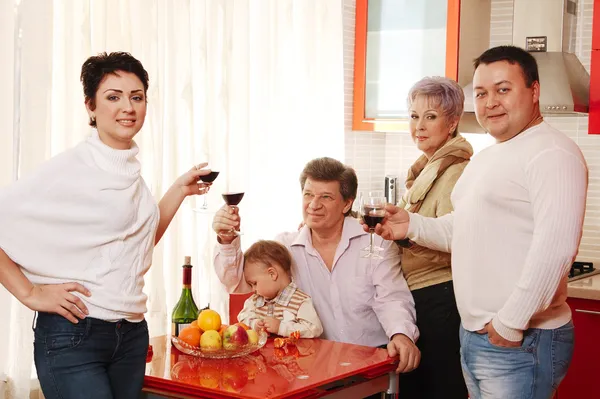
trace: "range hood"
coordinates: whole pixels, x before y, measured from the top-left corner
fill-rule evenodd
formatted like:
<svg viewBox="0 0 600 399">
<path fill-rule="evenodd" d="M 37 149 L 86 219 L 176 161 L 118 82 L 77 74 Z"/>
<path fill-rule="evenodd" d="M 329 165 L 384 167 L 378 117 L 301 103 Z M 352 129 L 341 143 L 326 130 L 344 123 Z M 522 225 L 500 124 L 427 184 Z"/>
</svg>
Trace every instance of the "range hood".
<svg viewBox="0 0 600 399">
<path fill-rule="evenodd" d="M 590 76 L 574 53 L 578 6 L 577 1 L 567 0 L 514 0 L 512 44 L 529 50 L 537 61 L 540 79 L 540 107 L 543 114 L 574 115 L 589 112 L 589 90 Z M 471 65 L 471 76 L 466 83 L 463 76 L 459 83 L 464 87 L 465 97 L 465 115 L 461 125 L 462 131 L 474 131 L 466 127 L 475 122 L 473 102 L 472 69 Z M 471 46 L 469 42 L 463 43 L 463 32 L 461 28 L 461 45 Z M 461 25 L 469 19 L 463 19 L 463 10 L 461 10 Z M 463 59 L 460 65 L 466 67 Z"/>
</svg>

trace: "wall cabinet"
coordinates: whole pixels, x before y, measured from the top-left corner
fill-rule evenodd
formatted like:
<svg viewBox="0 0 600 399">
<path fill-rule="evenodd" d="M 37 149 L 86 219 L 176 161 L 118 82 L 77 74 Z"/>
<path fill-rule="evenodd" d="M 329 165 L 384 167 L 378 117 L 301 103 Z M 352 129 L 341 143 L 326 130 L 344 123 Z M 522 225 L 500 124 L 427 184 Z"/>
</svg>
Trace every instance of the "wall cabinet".
<svg viewBox="0 0 600 399">
<path fill-rule="evenodd" d="M 355 52 L 354 69 L 354 103 L 353 130 L 395 130 L 395 125 L 406 125 L 407 117 L 406 95 L 411 85 L 423 76 L 432 75 L 441 75 L 456 79 L 458 67 L 459 19 L 460 0 L 422 0 L 417 2 L 410 0 L 356 0 Z"/>
<path fill-rule="evenodd" d="M 568 298 L 567 302 L 571 308 L 573 316 L 573 321 L 575 328 L 575 345 L 573 358 L 568 373 L 558 389 L 558 399 L 600 398 L 600 384 L 598 380 L 600 373 L 600 301 L 572 298 Z"/>
<path fill-rule="evenodd" d="M 445 76 L 461 82 L 461 76 L 465 75 L 465 84 L 470 81 L 472 74 L 472 60 L 489 45 L 489 28 L 490 0 L 356 0 L 356 11 L 354 80 L 353 130 L 380 131 L 407 131 L 408 113 L 406 101 L 409 88 L 417 81 L 426 76 Z M 471 21 L 461 26 L 460 20 Z"/>
</svg>

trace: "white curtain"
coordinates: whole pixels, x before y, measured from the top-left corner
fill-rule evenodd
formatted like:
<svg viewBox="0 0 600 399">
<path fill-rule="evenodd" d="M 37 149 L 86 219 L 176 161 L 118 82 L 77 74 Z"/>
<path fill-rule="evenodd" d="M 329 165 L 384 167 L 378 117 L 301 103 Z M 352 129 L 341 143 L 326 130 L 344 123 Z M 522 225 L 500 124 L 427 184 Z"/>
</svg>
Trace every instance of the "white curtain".
<svg viewBox="0 0 600 399">
<path fill-rule="evenodd" d="M 81 65 L 88 56 L 104 51 L 129 51 L 144 64 L 150 75 L 147 122 L 137 138 L 144 177 L 158 200 L 176 178 L 198 162 L 205 161 L 221 172 L 207 198 L 212 211 L 222 204 L 221 192 L 243 190 L 246 194 L 240 205 L 244 234 L 244 248 L 259 238 L 271 238 L 279 231 L 294 229 L 301 220 L 301 200 L 298 177 L 303 165 L 313 157 L 326 156 L 343 159 L 343 111 L 342 0 L 0 0 L 0 48 L 3 58 L 0 67 L 0 86 L 3 92 L 0 114 L 0 186 L 28 173 L 46 159 L 82 141 L 89 133 L 79 75 Z M 198 213 L 191 210 L 202 202 L 202 198 L 186 200 L 155 252 L 152 268 L 146 277 L 150 331 L 154 337 L 169 332 L 170 311 L 179 295 L 183 255 L 192 255 L 194 294 L 198 306 L 210 306 L 226 316 L 227 297 L 213 274 L 211 262 L 215 238 L 210 228 L 213 213 Z M 32 359 L 32 313 L 0 288 L 0 317 L 9 327 L 0 329 L 0 373 L 8 376 L 10 391 L 8 397 L 23 398 L 29 397 Z"/>
</svg>

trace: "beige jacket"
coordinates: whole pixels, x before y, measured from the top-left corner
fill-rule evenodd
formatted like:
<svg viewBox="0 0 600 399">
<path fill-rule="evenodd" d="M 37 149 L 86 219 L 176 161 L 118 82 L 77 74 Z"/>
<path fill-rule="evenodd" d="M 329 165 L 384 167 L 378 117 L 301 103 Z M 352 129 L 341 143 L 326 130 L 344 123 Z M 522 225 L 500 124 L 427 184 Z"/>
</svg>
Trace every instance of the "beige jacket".
<svg viewBox="0 0 600 399">
<path fill-rule="evenodd" d="M 399 206 L 408 210 L 427 217 L 439 217 L 453 211 L 450 196 L 452 191 L 473 153 L 472 147 L 461 135 L 457 135 L 440 148 L 431 159 L 421 156 L 409 170 L 406 184 L 408 189 L 400 201 Z M 403 272 L 411 291 L 452 280 L 450 254 L 433 250 L 413 244 L 408 248 L 403 248 L 402 265 Z"/>
</svg>

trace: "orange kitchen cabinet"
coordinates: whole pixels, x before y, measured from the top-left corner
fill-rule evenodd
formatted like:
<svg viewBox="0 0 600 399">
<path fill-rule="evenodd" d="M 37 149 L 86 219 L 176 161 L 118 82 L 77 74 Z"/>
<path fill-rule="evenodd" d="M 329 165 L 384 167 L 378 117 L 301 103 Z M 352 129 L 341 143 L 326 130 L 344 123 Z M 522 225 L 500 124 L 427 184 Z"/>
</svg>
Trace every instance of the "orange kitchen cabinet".
<svg viewBox="0 0 600 399">
<path fill-rule="evenodd" d="M 558 399 L 575 399 L 600 398 L 600 301 L 572 298 L 568 298 L 567 302 L 571 308 L 573 315 L 573 322 L 575 326 L 575 346 L 573 358 L 568 373 L 558 389 Z"/>
<path fill-rule="evenodd" d="M 382 130 L 389 131 L 406 130 L 407 121 L 390 120 L 386 119 L 378 120 L 367 116 L 365 103 L 366 99 L 367 67 L 367 41 L 368 19 L 368 0 L 356 0 L 354 64 L 354 84 L 353 117 L 352 126 L 353 130 L 368 131 Z M 460 12 L 461 0 L 447 0 L 446 40 L 445 57 L 445 76 L 458 81 L 460 23 Z M 410 62 L 410 54 L 407 54 L 407 62 Z M 397 50 L 401 52 L 402 48 Z"/>
</svg>

